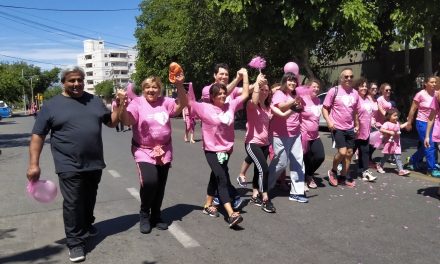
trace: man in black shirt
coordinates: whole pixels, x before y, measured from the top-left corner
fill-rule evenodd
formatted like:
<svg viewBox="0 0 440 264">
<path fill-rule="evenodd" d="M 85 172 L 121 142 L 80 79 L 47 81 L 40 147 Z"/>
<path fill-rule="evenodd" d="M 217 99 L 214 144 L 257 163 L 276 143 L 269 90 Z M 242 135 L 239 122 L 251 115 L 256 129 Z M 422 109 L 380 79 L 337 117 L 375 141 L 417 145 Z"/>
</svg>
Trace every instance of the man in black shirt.
<svg viewBox="0 0 440 264">
<path fill-rule="evenodd" d="M 86 237 L 97 235 L 97 229 L 92 225 L 95 219 L 93 214 L 98 186 L 102 174 L 102 170 L 105 166 L 103 155 L 102 132 L 102 123 L 110 127 L 115 127 L 118 121 L 117 109 L 112 113 L 108 110 L 100 98 L 84 91 L 84 73 L 81 68 L 77 67 L 72 69 L 64 70 L 61 75 L 61 81 L 63 85 L 63 93 L 47 100 L 38 115 L 32 131 L 32 135 L 29 149 L 30 157 L 27 176 L 30 181 L 35 181 L 39 179 L 41 171 L 39 165 L 40 156 L 46 135 L 50 133 L 50 143 L 56 171 L 59 177 L 60 188 L 63 198 L 63 218 L 70 260 L 74 262 L 85 260 L 84 246 Z"/>
</svg>

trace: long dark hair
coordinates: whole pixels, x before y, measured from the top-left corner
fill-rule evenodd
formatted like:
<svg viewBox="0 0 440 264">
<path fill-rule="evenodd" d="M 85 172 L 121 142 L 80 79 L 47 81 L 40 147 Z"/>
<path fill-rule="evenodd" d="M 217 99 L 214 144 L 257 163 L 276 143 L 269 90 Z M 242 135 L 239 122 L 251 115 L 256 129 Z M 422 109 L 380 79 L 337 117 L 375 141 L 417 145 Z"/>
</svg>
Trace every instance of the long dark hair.
<svg viewBox="0 0 440 264">
<path fill-rule="evenodd" d="M 286 92 L 287 88 L 287 81 L 292 81 L 292 80 L 296 82 L 296 85 L 295 90 L 297 86 L 298 88 L 298 84 L 299 84 L 297 76 L 294 73 L 290 72 L 286 72 L 281 79 L 281 85 L 280 90 L 283 90 L 281 91 Z M 293 96 L 296 95 L 296 91 L 294 90 L 292 93 Z"/>
</svg>

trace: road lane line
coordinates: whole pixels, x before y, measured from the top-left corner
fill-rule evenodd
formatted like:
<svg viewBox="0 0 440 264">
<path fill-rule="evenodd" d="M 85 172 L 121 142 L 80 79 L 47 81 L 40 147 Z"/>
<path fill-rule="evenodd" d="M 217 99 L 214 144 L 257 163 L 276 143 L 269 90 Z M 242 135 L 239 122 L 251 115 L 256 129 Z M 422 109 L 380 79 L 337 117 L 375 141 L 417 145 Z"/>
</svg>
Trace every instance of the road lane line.
<svg viewBox="0 0 440 264">
<path fill-rule="evenodd" d="M 139 201 L 140 201 L 140 196 L 138 190 L 135 188 L 127 188 L 126 190 L 136 199 Z"/>
<path fill-rule="evenodd" d="M 200 245 L 197 241 L 190 237 L 178 224 L 174 222 L 174 223 L 171 224 L 168 229 L 171 234 L 186 248 L 190 248 L 199 247 Z"/>
<path fill-rule="evenodd" d="M 199 247 L 200 245 L 197 241 L 188 235 L 177 223 L 173 223 L 173 224 L 169 226 L 168 230 L 184 247 L 185 248 L 190 248 Z M 135 188 L 127 188 L 126 190 L 135 198 L 139 201 L 140 201 L 139 191 Z"/>
<path fill-rule="evenodd" d="M 108 170 L 109 174 L 115 178 L 119 178 L 122 176 L 115 170 Z"/>
</svg>

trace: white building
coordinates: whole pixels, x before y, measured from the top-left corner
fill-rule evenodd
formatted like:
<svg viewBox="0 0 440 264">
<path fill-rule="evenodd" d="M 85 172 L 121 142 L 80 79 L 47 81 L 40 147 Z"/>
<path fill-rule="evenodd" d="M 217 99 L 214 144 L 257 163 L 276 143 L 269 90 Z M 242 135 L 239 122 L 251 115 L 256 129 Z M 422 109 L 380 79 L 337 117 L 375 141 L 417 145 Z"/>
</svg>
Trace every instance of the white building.
<svg viewBox="0 0 440 264">
<path fill-rule="evenodd" d="M 78 66 L 82 68 L 85 72 L 85 91 L 92 93 L 95 91 L 94 86 L 99 83 L 106 80 L 113 80 L 116 86 L 124 87 L 131 78 L 131 76 L 135 71 L 135 60 L 137 55 L 137 51 L 130 49 L 125 50 L 121 49 L 105 49 L 103 40 L 84 40 L 84 53 L 77 56 L 77 60 Z"/>
</svg>

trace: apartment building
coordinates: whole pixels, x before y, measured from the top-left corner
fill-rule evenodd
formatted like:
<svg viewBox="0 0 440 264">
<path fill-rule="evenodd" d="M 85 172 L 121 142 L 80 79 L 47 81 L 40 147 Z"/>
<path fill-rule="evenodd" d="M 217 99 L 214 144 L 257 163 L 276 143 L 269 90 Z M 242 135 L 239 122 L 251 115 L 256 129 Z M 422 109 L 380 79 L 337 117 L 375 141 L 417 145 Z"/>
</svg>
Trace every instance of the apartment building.
<svg viewBox="0 0 440 264">
<path fill-rule="evenodd" d="M 94 86 L 103 81 L 107 80 L 111 80 L 114 82 L 115 86 L 124 87 L 130 79 L 131 75 L 135 72 L 135 60 L 137 55 L 137 51 L 130 49 L 121 49 L 105 48 L 103 40 L 89 40 L 84 40 L 84 53 L 77 56 L 77 63 L 85 72 L 85 91 L 92 93 L 95 91 Z"/>
</svg>

